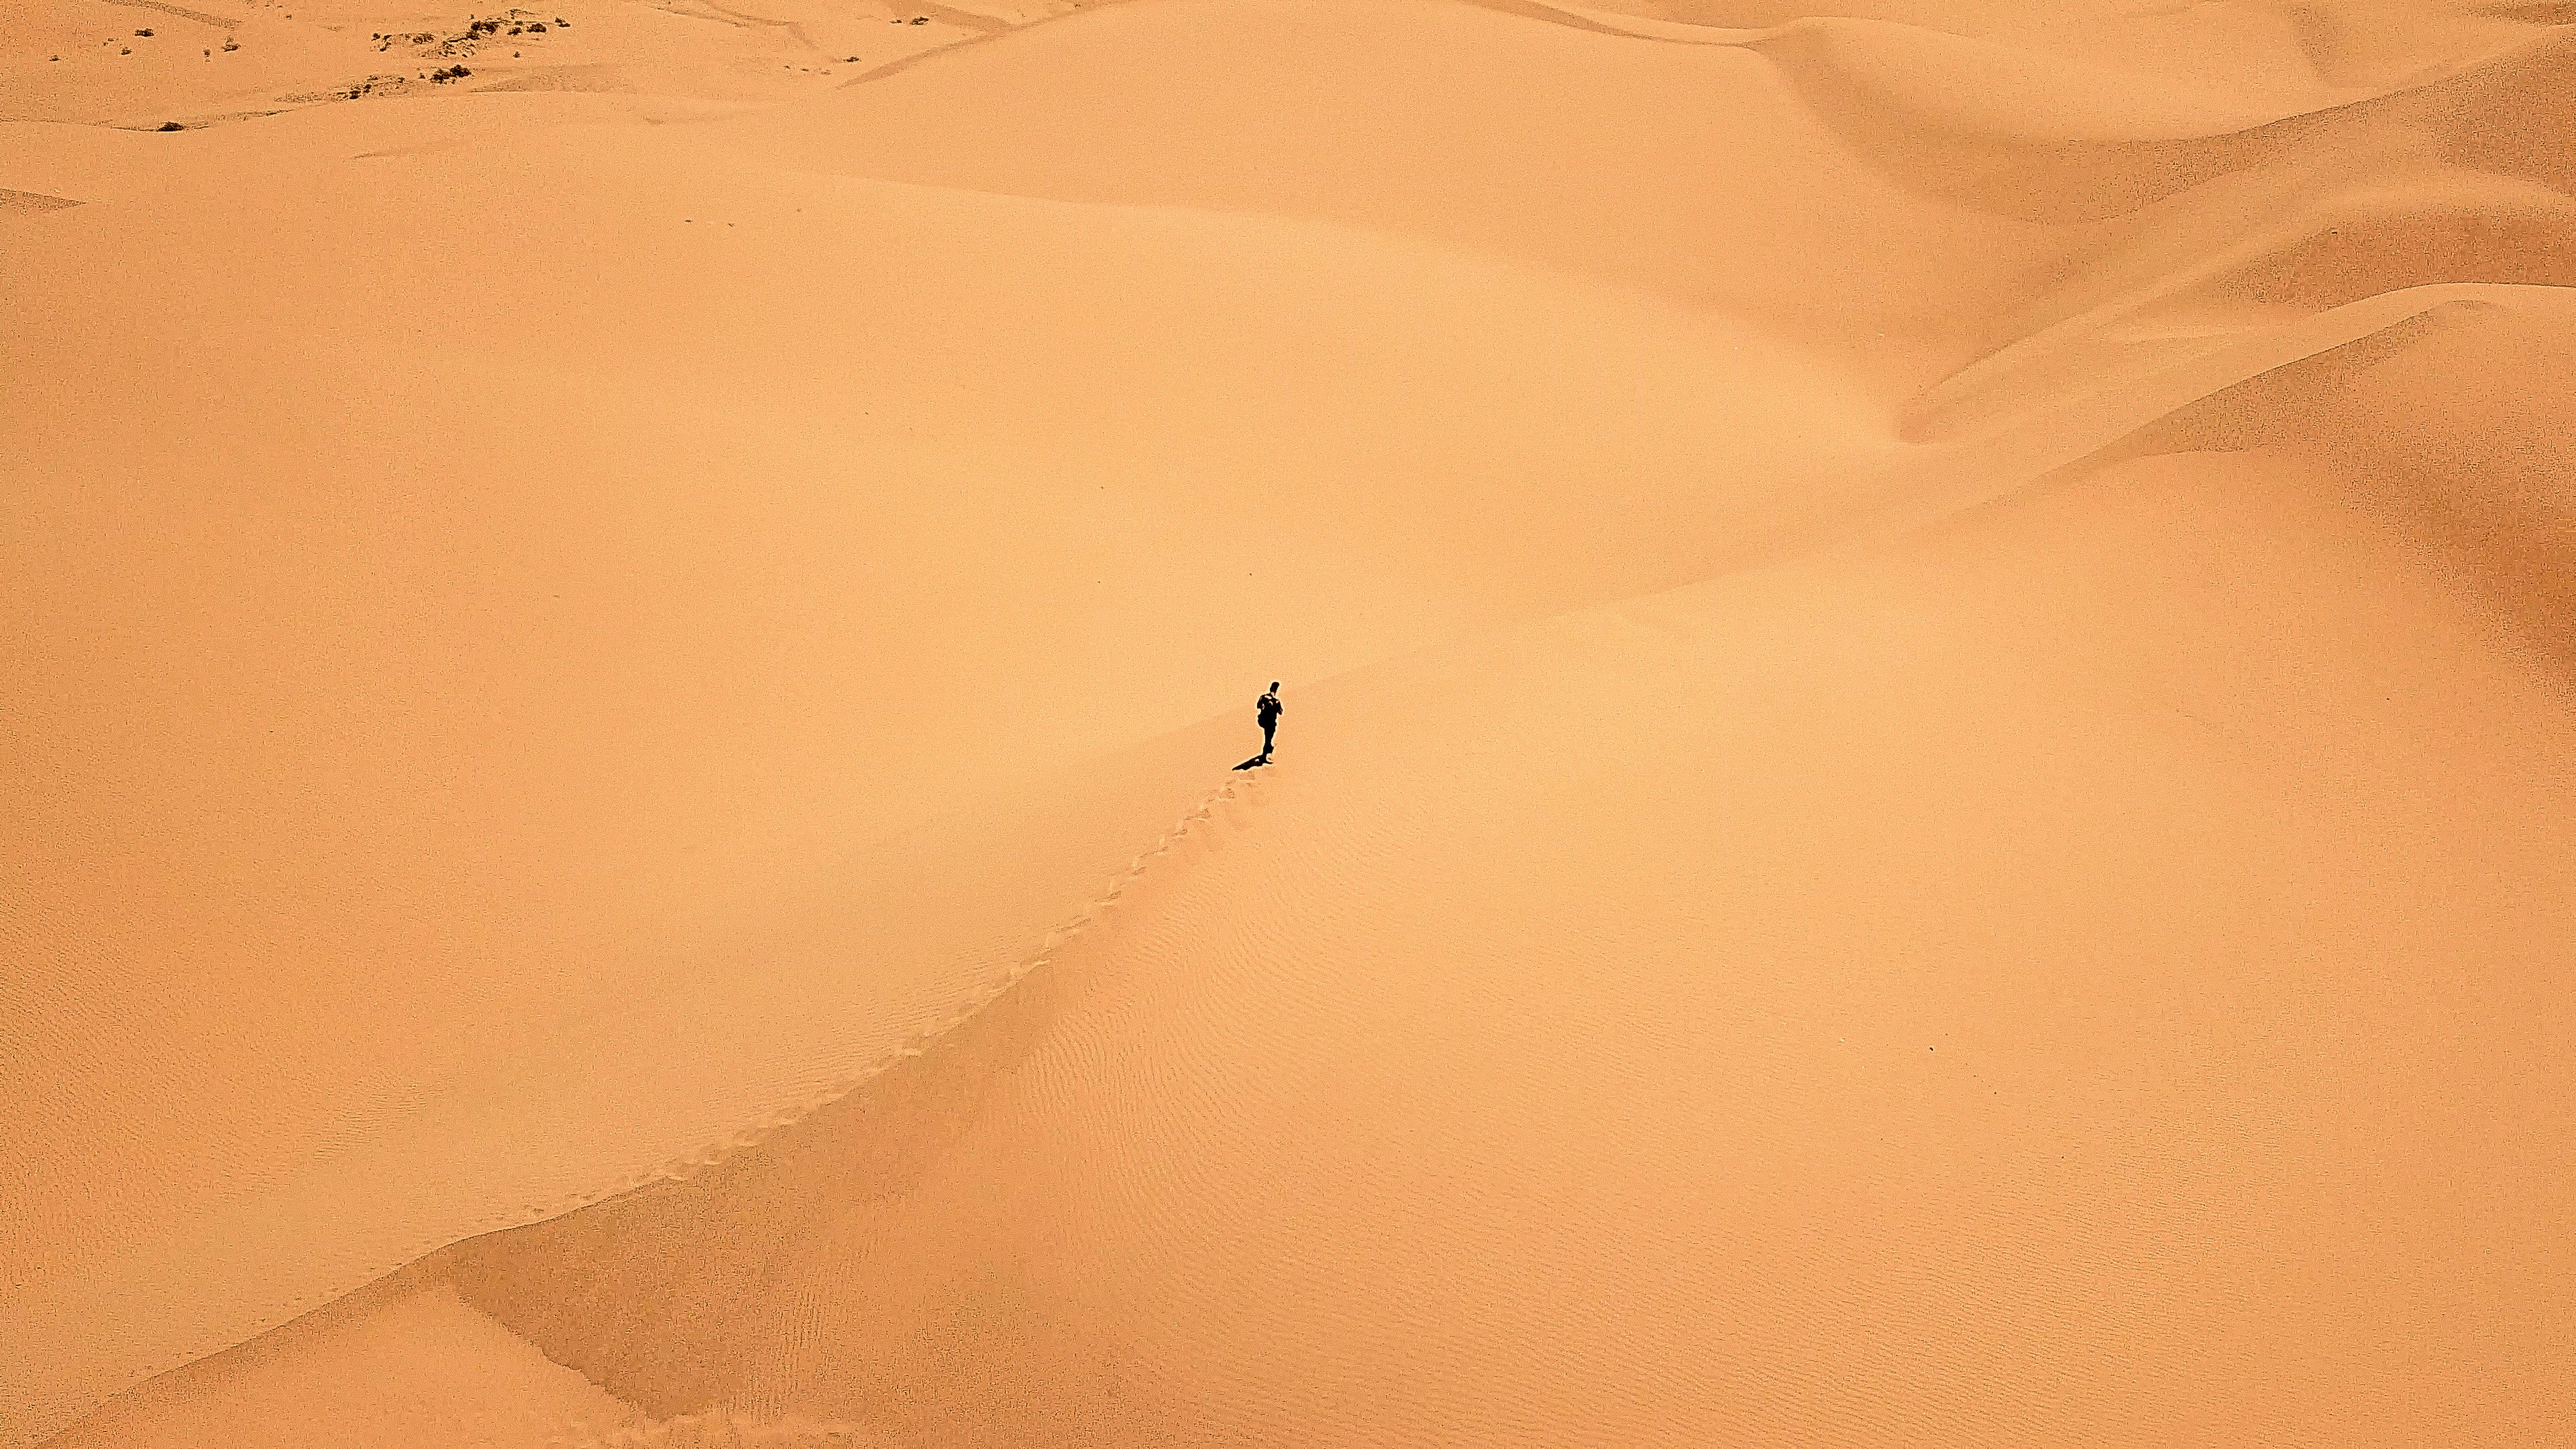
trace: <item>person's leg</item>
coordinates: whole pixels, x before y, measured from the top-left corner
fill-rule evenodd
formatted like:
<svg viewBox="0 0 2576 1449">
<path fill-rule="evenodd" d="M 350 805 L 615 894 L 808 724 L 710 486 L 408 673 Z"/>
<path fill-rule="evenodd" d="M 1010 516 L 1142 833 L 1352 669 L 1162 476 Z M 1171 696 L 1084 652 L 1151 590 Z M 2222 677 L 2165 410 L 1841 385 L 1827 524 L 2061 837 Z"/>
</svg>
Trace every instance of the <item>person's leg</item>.
<svg viewBox="0 0 2576 1449">
<path fill-rule="evenodd" d="M 1265 757 L 1272 753 L 1275 736 L 1276 722 L 1264 724 L 1264 747 L 1262 753 Z"/>
</svg>

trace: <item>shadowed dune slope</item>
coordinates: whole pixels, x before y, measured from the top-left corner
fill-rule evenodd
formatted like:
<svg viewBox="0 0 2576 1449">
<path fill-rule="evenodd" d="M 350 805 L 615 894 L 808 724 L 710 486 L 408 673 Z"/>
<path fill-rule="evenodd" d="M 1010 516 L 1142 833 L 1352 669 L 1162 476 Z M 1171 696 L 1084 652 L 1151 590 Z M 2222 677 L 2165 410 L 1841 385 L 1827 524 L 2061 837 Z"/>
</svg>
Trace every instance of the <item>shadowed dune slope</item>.
<svg viewBox="0 0 2576 1449">
<path fill-rule="evenodd" d="M 46 80 L 42 123 L 0 121 L 0 193 L 81 203 L 3 206 L 0 791 L 0 1444 L 864 1444 L 2542 1444 L 2576 1437 L 2568 919 L 2576 918 L 2576 467 L 2568 451 L 2576 48 L 2530 7 L 1624 4 L 1147 0 L 1084 10 L 941 11 L 897 46 L 782 0 L 762 10 L 602 5 L 484 91 L 341 100 L 168 136 L 113 128 L 159 95 L 247 105 L 391 21 L 333 11 L 280 39 L 269 81 Z M 1281 764 L 1247 776 L 1245 701 L 1269 677 L 1291 681 Z M 98 10 L 58 6 L 0 35 L 19 73 Z M 621 91 L 548 90 L 543 67 L 617 66 Z"/>
</svg>

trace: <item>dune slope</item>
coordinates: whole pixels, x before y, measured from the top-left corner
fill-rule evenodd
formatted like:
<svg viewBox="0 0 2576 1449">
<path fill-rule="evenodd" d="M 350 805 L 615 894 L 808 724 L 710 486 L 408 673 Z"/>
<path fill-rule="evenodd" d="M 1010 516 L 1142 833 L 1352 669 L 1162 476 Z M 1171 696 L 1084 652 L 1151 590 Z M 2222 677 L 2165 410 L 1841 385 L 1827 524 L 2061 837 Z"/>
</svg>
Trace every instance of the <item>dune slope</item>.
<svg viewBox="0 0 2576 1449">
<path fill-rule="evenodd" d="M 471 1302 L 650 1412 L 703 1407 L 858 1421 L 896 1442 L 2054 1443 L 2526 1441 L 2564 1432 L 2568 1118 L 2537 1081 L 2575 1042 L 2558 929 L 2576 883 L 2567 818 L 2576 721 L 2519 647 L 2305 469 L 2161 456 L 2102 466 L 1881 556 L 1656 597 L 1410 670 L 1369 669 L 1307 696 L 1314 726 L 1249 817 L 1147 891 L 1116 933 L 1057 960 L 859 1114 L 804 1124 L 708 1180 L 474 1242 L 441 1268 Z"/>
</svg>

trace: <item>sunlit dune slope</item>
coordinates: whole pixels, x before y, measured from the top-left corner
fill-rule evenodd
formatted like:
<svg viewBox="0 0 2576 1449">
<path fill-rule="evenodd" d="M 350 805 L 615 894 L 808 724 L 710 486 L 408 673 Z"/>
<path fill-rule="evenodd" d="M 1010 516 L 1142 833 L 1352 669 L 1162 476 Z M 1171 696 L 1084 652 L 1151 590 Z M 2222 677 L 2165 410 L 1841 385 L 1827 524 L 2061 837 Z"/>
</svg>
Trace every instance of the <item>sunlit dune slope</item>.
<svg viewBox="0 0 2576 1449">
<path fill-rule="evenodd" d="M 1142 878 L 1121 909 L 895 1073 L 701 1175 L 434 1257 L 418 1271 L 645 1413 L 827 1423 L 887 1442 L 2046 1442 L 2546 1440 L 2564 1431 L 2568 1127 L 2546 1069 L 2576 1043 L 2559 973 L 2563 911 L 2576 889 L 2576 717 L 2528 652 L 2322 462 L 2281 455 L 2151 454 L 2088 466 L 1897 546 L 1626 604 L 1302 691 L 1296 748 Z M 150 1404 L 101 1422 L 102 1442 L 155 1442 Z"/>
<path fill-rule="evenodd" d="M 27 459 L 10 515 L 13 840 L 25 1004 L 10 1044 L 16 1090 L 53 1108 L 9 1124 L 12 1244 L 66 1270 L 16 1283 L 6 1360 L 48 1414 L 235 1340 L 454 1237 L 611 1190 L 876 1057 L 1169 819 L 1163 794 L 996 816 L 986 801 L 1059 795 L 1067 762 L 1201 718 L 1272 673 L 1317 677 L 1457 630 L 1687 580 L 1731 532 L 1729 496 L 1777 499 L 1888 444 L 1833 374 L 1737 324 L 1504 262 L 1313 224 L 1065 205 L 780 172 L 682 133 L 592 123 L 603 107 L 505 95 L 446 118 L 360 105 L 168 139 L 21 127 L 44 181 L 86 201 L 17 236 L 8 431 Z M 925 873 L 893 857 L 876 884 L 848 864 L 898 830 L 943 817 L 978 842 L 1044 841 L 1040 886 L 917 915 Z M 704 1018 L 748 1029 L 782 1011 L 799 1023 L 769 1044 L 692 1042 Z M 1709 427 L 1704 398 L 1767 399 L 1758 418 Z M 973 881 L 1020 879 L 1006 861 L 947 858 Z M 186 1284 L 166 1302 L 106 1287 Z"/>
<path fill-rule="evenodd" d="M 604 1385 L 662 1414 L 716 1402 L 877 1424 L 896 1442 L 1818 1442 L 2536 1442 L 2566 1431 L 2568 1124 L 2547 1072 L 2576 1042 L 2562 976 L 2576 721 L 2519 650 L 2307 470 L 2178 458 L 2109 467 L 1870 563 L 1745 581 L 1561 622 L 1528 639 L 1308 692 L 1304 738 L 1254 814 L 1059 975 L 951 1060 L 958 1127 L 848 1121 L 836 1148 L 790 1143 L 703 1202 L 643 1199 L 473 1245 L 456 1270 L 465 1296 Z M 667 1330 L 565 1304 L 673 1302 Z M 890 1139 L 936 1155 L 888 1165 Z"/>
<path fill-rule="evenodd" d="M 247 1434 L 353 1443 L 2552 1443 L 2576 1432 L 2566 921 L 2576 917 L 2576 472 L 2565 449 L 2576 59 L 2552 7 L 1857 5 L 1140 0 L 1081 13 L 949 11 L 865 65 L 838 60 L 840 15 L 585 8 L 561 56 L 421 94 L 309 101 L 168 136 L 119 129 L 164 95 L 232 106 L 216 83 L 54 80 L 0 139 L 5 464 L 6 895 L 0 895 L 0 1444 L 178 1445 Z M 392 19 L 327 12 L 253 87 L 271 100 Z M 1241 776 L 1250 693 L 1291 681 L 1281 764 Z M 53 7 L 0 37 L 19 53 L 108 7 Z"/>
</svg>

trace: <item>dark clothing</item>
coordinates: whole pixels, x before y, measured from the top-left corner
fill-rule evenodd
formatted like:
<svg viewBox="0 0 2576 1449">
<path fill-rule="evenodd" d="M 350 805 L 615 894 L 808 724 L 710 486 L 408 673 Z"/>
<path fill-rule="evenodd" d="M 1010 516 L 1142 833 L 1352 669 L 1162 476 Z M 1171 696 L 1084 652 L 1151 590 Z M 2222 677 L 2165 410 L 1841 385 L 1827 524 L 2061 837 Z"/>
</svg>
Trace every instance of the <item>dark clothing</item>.
<svg viewBox="0 0 2576 1449">
<path fill-rule="evenodd" d="M 1263 757 L 1265 758 L 1272 752 L 1276 729 L 1284 708 L 1276 694 L 1266 692 L 1257 703 L 1257 717 L 1264 733 Z"/>
</svg>

